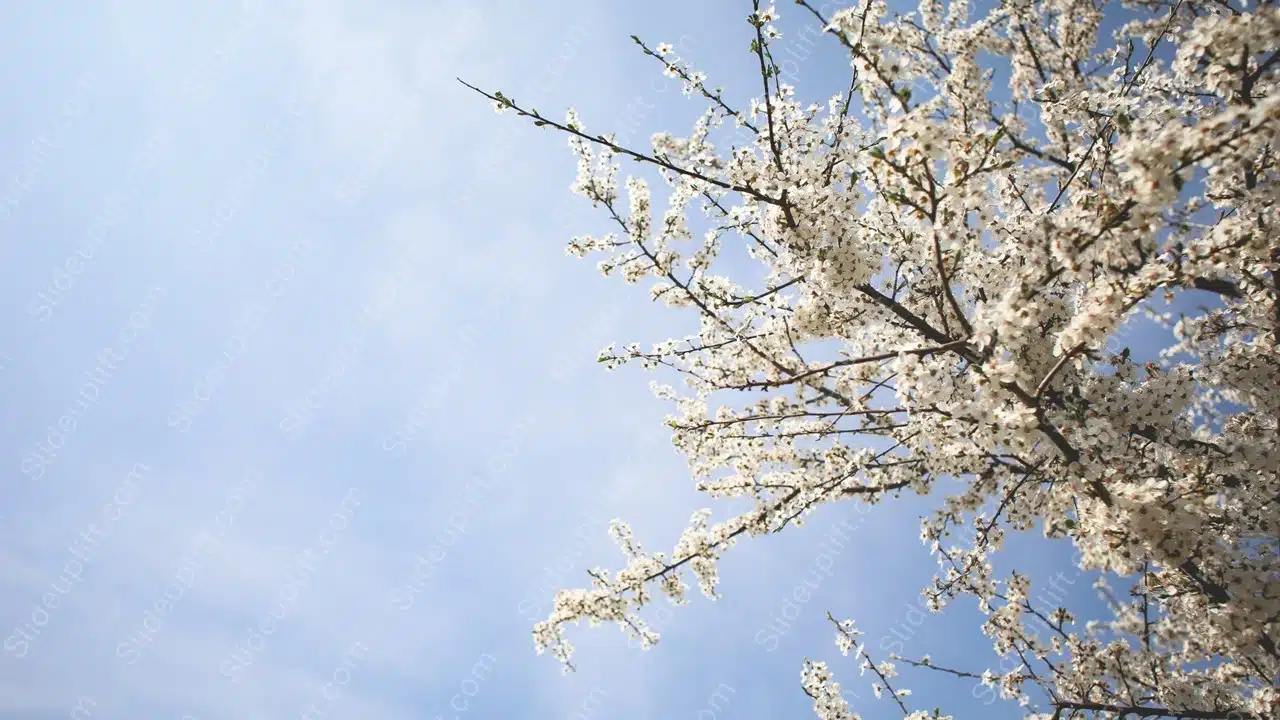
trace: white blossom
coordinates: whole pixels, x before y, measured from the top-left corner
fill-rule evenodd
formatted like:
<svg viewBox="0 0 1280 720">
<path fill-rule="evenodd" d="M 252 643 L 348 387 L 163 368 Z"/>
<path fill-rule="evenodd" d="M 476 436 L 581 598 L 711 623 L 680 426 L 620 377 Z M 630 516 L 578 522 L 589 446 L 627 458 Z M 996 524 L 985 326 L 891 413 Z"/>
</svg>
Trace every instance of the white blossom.
<svg viewBox="0 0 1280 720">
<path fill-rule="evenodd" d="M 625 207 L 617 189 L 618 150 L 609 136 L 588 135 L 572 112 L 563 125 L 579 164 L 573 190 L 604 210 L 613 234 L 573 238 L 570 254 L 599 256 L 601 272 L 652 285 L 651 297 L 698 317 L 696 332 L 643 351 L 638 343 L 600 353 L 606 368 L 632 362 L 683 375 L 684 388 L 655 384 L 654 393 L 673 402 L 672 441 L 703 493 L 746 502 L 750 509 L 715 523 L 700 510 L 668 554 L 643 551 L 624 523 L 611 528 L 627 562 L 615 572 L 593 571 L 591 588 L 562 592 L 534 634 L 536 646 L 570 662 L 565 627 L 580 620 L 616 623 L 649 645 L 659 640 L 637 615 L 659 592 L 683 603 L 690 573 L 708 598 L 718 593 L 717 560 L 739 540 L 796 526 L 819 505 L 843 501 L 876 504 L 906 491 L 930 495 L 941 480 L 962 480 L 922 523 L 920 537 L 941 565 L 925 596 L 932 612 L 970 595 L 985 614 L 982 629 L 1014 670 L 962 672 L 1042 719 L 1070 703 L 1122 709 L 1280 717 L 1280 286 L 1280 188 L 1275 140 L 1280 123 L 1280 6 L 1231 0 L 1114 3 L 1071 0 L 989 3 L 983 12 L 961 0 L 920 0 L 912 15 L 893 15 L 882 0 L 863 0 L 825 16 L 803 0 L 796 15 L 813 18 L 849 53 L 855 94 L 804 105 L 771 71 L 777 11 L 756 5 L 749 36 L 766 76 L 765 97 L 733 102 L 706 86 L 706 76 L 657 46 L 663 69 L 709 106 L 686 138 L 660 132 L 642 157 L 655 179 L 627 178 Z M 992 560 L 1008 538 L 1031 528 L 1075 546 L 1083 573 L 1099 574 L 1100 588 L 1133 587 L 1103 618 L 1080 622 L 1068 608 L 1042 607 L 1026 574 L 996 575 Z M 911 720 L 936 716 L 907 706 L 908 691 L 890 686 L 895 664 L 870 658 L 847 620 L 837 624 L 837 644 Z M 856 718 L 823 662 L 805 662 L 801 683 L 820 719 Z M 1167 346 L 1120 350 L 1119 330 L 1139 314 L 1170 333 Z M 759 273 L 730 272 L 716 264 L 722 245 L 746 248 Z M 730 124 L 750 138 L 715 144 Z M 495 93 L 497 108 L 532 113 Z M 928 658 L 892 660 L 939 671 Z M 992 57 L 1009 73 L 996 88 Z"/>
</svg>

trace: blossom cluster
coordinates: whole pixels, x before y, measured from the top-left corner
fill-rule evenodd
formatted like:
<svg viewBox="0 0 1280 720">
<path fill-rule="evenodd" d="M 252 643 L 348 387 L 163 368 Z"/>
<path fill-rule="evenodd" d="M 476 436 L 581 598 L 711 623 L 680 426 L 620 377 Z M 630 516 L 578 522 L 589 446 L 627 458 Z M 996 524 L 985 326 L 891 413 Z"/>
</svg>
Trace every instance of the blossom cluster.
<svg viewBox="0 0 1280 720">
<path fill-rule="evenodd" d="M 796 5 L 847 50 L 853 77 L 848 90 L 821 103 L 803 104 L 771 58 L 779 12 L 757 5 L 749 31 L 766 92 L 743 107 L 729 102 L 688 64 L 667 61 L 668 45 L 651 54 L 709 105 L 687 138 L 658 134 L 647 151 L 617 147 L 609 136 L 589 134 L 573 112 L 562 124 L 493 94 L 496 105 L 567 132 L 580 169 L 571 189 L 606 211 L 609 234 L 573 238 L 570 254 L 599 256 L 602 272 L 652 284 L 652 298 L 699 314 L 699 332 L 645 349 L 638 343 L 600 353 L 607 367 L 633 362 L 682 374 L 685 389 L 654 388 L 677 407 L 667 423 L 700 488 L 712 496 L 751 499 L 753 509 L 715 524 L 701 511 L 670 553 L 644 552 L 622 523 L 614 530 L 628 563 L 615 573 L 592 571 L 593 588 L 562 592 L 534 639 L 568 663 L 572 651 L 563 629 L 580 620 L 616 623 L 650 643 L 658 640 L 637 613 L 658 594 L 683 604 L 690 571 L 710 598 L 717 592 L 716 562 L 739 538 L 779 532 L 825 504 L 846 501 L 874 504 L 908 491 L 927 495 L 944 477 L 967 480 L 920 529 L 941 569 L 925 592 L 934 611 L 963 595 L 977 597 L 995 651 L 1019 659 L 1013 672 L 961 671 L 1029 707 L 1047 698 L 1055 717 L 1142 715 L 1280 717 L 1280 218 L 1276 139 L 1280 121 L 1280 6 L 1268 0 L 1130 0 L 1124 9 L 1103 0 L 1005 0 L 977 18 L 965 0 L 922 0 L 912 14 L 892 14 L 882 0 L 864 0 L 826 17 L 801 0 Z M 1112 577 L 1130 592 L 1109 618 L 1081 626 L 1066 608 L 1045 615 L 1029 603 L 1030 580 L 1018 573 L 996 578 L 990 559 L 1009 534 L 1036 528 L 1076 547 L 1082 568 Z M 1130 317 L 1155 312 L 1171 338 L 1158 357 L 1143 364 L 1109 344 Z M 823 663 L 806 663 L 802 683 L 821 719 L 855 718 Z M 764 282 L 742 283 L 715 270 L 725 243 L 746 246 Z M 943 717 L 906 706 L 906 691 L 889 687 L 893 661 L 866 664 L 909 718 Z M 654 167 L 663 192 L 641 176 L 617 177 L 622 158 Z M 1200 301 L 1176 318 L 1158 316 L 1159 303 L 1196 294 Z M 973 524 L 972 544 L 949 546 L 951 529 Z M 1122 14 L 1126 22 L 1105 38 L 1104 19 Z M 726 146 L 722 139 L 730 127 L 751 140 Z M 1008 80 L 996 81 L 991 56 L 1009 68 Z M 1028 629 L 1049 626 L 1050 640 Z"/>
</svg>

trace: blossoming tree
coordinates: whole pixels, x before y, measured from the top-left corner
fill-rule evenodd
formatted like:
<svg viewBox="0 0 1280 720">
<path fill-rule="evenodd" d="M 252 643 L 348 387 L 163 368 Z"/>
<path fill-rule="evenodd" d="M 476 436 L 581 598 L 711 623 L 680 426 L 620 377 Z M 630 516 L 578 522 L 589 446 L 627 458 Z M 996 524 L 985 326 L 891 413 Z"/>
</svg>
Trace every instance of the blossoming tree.
<svg viewBox="0 0 1280 720">
<path fill-rule="evenodd" d="M 1280 9 L 1274 0 L 1131 0 L 1122 7 L 1099 0 L 1006 0 L 976 19 L 965 0 L 921 0 L 917 11 L 900 16 L 873 0 L 825 16 L 805 0 L 796 5 L 844 47 L 853 67 L 848 91 L 819 104 L 800 103 L 774 59 L 777 11 L 755 2 L 748 32 L 762 93 L 744 108 L 663 45 L 637 44 L 709 106 L 688 137 L 655 134 L 651 150 L 633 150 L 588 131 L 573 111 L 561 122 L 498 92 L 484 92 L 496 107 L 567 134 L 580 165 L 573 189 L 604 209 L 617 232 L 572 239 L 569 253 L 602 255 L 601 269 L 632 282 L 651 279 L 653 297 L 701 316 L 697 335 L 600 355 L 609 367 L 633 361 L 682 373 L 686 390 L 654 385 L 679 411 L 667 420 L 701 490 L 714 497 L 750 498 L 754 509 L 717 524 L 700 510 L 669 553 L 644 551 L 621 520 L 611 530 L 628 561 L 618 572 L 591 571 L 591 588 L 562 591 L 533 639 L 572 668 L 568 623 L 616 623 L 648 645 L 659 639 L 636 611 L 660 595 L 683 603 L 691 575 L 714 598 L 718 559 L 741 538 L 783 531 L 826 502 L 880 503 L 908 491 L 926 495 L 941 478 L 966 481 L 920 529 L 941 569 L 925 593 L 935 612 L 963 594 L 976 596 L 996 652 L 1016 660 L 1012 673 L 938 667 L 927 658 L 872 657 L 852 621 L 834 621 L 838 644 L 878 677 L 877 687 L 911 720 L 949 716 L 916 708 L 894 678 L 895 663 L 976 678 L 1035 708 L 1035 717 L 1278 718 L 1280 713 L 1280 226 L 1275 139 L 1280 121 Z M 1008 532 L 1032 529 L 1075 545 L 1083 568 L 1124 583 L 1130 599 L 1111 603 L 1111 617 L 1081 626 L 1067 607 L 1045 614 L 1032 605 L 1027 576 L 996 577 L 989 560 Z M 1140 363 L 1108 342 L 1127 319 L 1144 311 L 1172 332 L 1159 361 Z M 856 718 L 825 664 L 805 662 L 801 681 L 820 719 Z M 746 245 L 766 273 L 754 287 L 716 272 L 725 240 Z M 667 184 L 665 206 L 657 220 L 648 183 L 631 177 L 619 199 L 619 159 L 649 164 Z M 1175 318 L 1158 304 L 1195 290 L 1201 307 Z M 1120 10 L 1127 20 L 1109 39 L 1101 36 L 1104 17 Z M 747 141 L 727 149 L 716 141 L 731 125 Z M 953 530 L 971 524 L 972 542 L 954 547 Z M 700 210 L 711 228 L 696 235 L 688 222 Z M 708 404 L 734 390 L 742 402 Z"/>
</svg>

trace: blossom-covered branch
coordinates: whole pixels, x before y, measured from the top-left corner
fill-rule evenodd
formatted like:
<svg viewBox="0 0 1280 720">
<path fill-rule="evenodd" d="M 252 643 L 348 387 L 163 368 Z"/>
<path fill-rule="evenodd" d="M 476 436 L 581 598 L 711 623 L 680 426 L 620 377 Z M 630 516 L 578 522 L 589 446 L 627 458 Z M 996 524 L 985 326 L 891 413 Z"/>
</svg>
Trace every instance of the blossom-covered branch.
<svg viewBox="0 0 1280 720">
<path fill-rule="evenodd" d="M 645 552 L 621 521 L 612 530 L 629 561 L 620 571 L 592 571 L 592 588 L 560 592 L 550 618 L 535 629 L 536 645 L 570 662 L 567 624 L 615 622 L 649 644 L 659 639 L 638 614 L 658 593 L 683 604 L 690 571 L 708 597 L 717 594 L 717 561 L 736 541 L 797 526 L 820 505 L 846 501 L 876 504 L 907 491 L 928 495 L 941 478 L 966 480 L 920 528 L 941 569 L 925 596 L 935 612 L 963 594 L 977 597 L 995 650 L 1016 665 L 1004 675 L 908 663 L 946 676 L 978 678 L 1037 711 L 1040 720 L 1085 717 L 1280 717 L 1280 241 L 1275 140 L 1280 123 L 1280 9 L 1273 0 L 1132 0 L 1119 30 L 1103 38 L 1104 21 L 1122 9 L 1103 0 L 1006 0 L 977 18 L 966 0 L 922 0 L 910 15 L 891 14 L 882 0 L 862 0 L 827 17 L 805 0 L 796 3 L 850 58 L 849 89 L 816 104 L 803 104 L 773 59 L 778 11 L 753 0 L 744 42 L 762 94 L 747 105 L 733 101 L 664 45 L 639 47 L 708 106 L 686 138 L 657 133 L 648 149 L 622 148 L 610 136 L 589 134 L 574 111 L 558 122 L 497 92 L 481 91 L 495 106 L 567 135 L 579 167 L 572 189 L 605 211 L 610 230 L 570 240 L 571 255 L 599 255 L 602 273 L 651 282 L 651 297 L 699 316 L 699 332 L 644 348 L 638 343 L 600 353 L 607 368 L 631 362 L 680 374 L 686 387 L 653 386 L 674 404 L 673 439 L 702 491 L 715 498 L 749 498 L 754 509 L 716 524 L 701 510 L 669 553 Z M 1131 600 L 1112 603 L 1110 619 L 1080 627 L 1069 609 L 1035 609 L 1025 574 L 996 578 L 990 560 L 1009 533 L 1033 529 L 1076 546 L 1082 568 L 1126 583 Z M 802 682 L 821 718 L 855 718 L 824 663 L 806 663 Z M 1121 326 L 1140 313 L 1171 333 L 1165 348 L 1140 362 L 1113 341 Z M 724 242 L 738 243 L 763 270 L 761 282 L 747 283 L 719 272 Z M 621 156 L 650 167 L 665 187 L 660 202 L 644 177 L 618 178 Z M 1192 292 L 1204 302 L 1173 317 L 1166 304 Z M 971 524 L 971 544 L 943 545 L 952 529 Z M 907 718 L 944 717 L 917 709 L 889 690 Z M 871 665 L 887 690 L 892 661 Z M 1011 71 L 998 85 L 990 56 Z"/>
</svg>

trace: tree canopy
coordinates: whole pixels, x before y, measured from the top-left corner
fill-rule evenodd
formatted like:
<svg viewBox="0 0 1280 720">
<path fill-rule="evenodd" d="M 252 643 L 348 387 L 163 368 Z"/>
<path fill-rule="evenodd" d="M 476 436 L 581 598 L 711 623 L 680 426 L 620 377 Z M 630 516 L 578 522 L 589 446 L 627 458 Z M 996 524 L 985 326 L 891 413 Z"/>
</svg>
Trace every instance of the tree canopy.
<svg viewBox="0 0 1280 720">
<path fill-rule="evenodd" d="M 572 668 L 571 622 L 616 623 L 649 645 L 659 639 L 636 611 L 661 596 L 682 604 L 692 578 L 714 598 L 718 559 L 740 539 L 784 531 L 825 503 L 889 503 L 903 493 L 929 494 L 944 478 L 964 481 L 920 527 L 940 570 L 924 594 L 935 612 L 964 594 L 977 597 L 995 651 L 1016 661 L 1012 672 L 937 667 L 927 658 L 874 657 L 853 621 L 832 619 L 838 645 L 876 675 L 876 686 L 911 720 L 949 717 L 944 709 L 917 708 L 895 678 L 897 665 L 976 678 L 1045 719 L 1088 717 L 1277 718 L 1280 714 L 1280 241 L 1275 140 L 1280 121 L 1280 7 L 1272 0 L 1002 0 L 986 14 L 972 13 L 967 0 L 921 0 L 916 11 L 901 15 L 872 0 L 825 15 L 805 0 L 794 9 L 842 44 L 852 66 L 847 90 L 815 104 L 802 102 L 775 60 L 777 10 L 755 1 L 744 29 L 761 95 L 741 105 L 663 44 L 635 43 L 708 106 L 687 136 L 654 135 L 649 149 L 621 148 L 610 135 L 592 134 L 573 110 L 559 121 L 496 91 L 482 91 L 496 108 L 566 134 L 579 166 L 572 189 L 606 212 L 614 232 L 572 238 L 569 253 L 600 256 L 602 272 L 652 284 L 652 298 L 699 315 L 699 332 L 684 338 L 603 351 L 607 367 L 633 362 L 680 373 L 684 387 L 654 386 L 677 407 L 667 423 L 701 490 L 713 498 L 749 498 L 753 509 L 715 524 L 701 509 L 668 553 L 643 550 L 621 520 L 610 529 L 627 559 L 623 569 L 590 571 L 590 588 L 560 591 L 550 617 L 534 629 L 535 644 Z M 1128 593 L 1102 622 L 1082 623 L 1068 607 L 1045 614 L 1032 605 L 1026 575 L 995 576 L 991 561 L 1009 533 L 1034 529 L 1075 547 L 1082 567 Z M 825 663 L 804 662 L 801 685 L 823 720 L 856 718 Z M 1142 362 L 1111 341 L 1124 323 L 1143 316 L 1171 333 L 1157 358 Z M 763 271 L 763 284 L 721 274 L 717 261 L 726 242 L 744 246 Z M 646 180 L 618 177 L 624 158 L 649 165 L 666 184 L 660 215 Z M 710 229 L 695 234 L 690 220 L 709 217 Z M 720 142 L 730 127 L 744 143 Z M 1107 36 L 1104 19 L 1124 20 Z M 973 542 L 954 544 L 960 527 Z M 1171 304 L 1193 292 L 1199 302 Z"/>
</svg>

